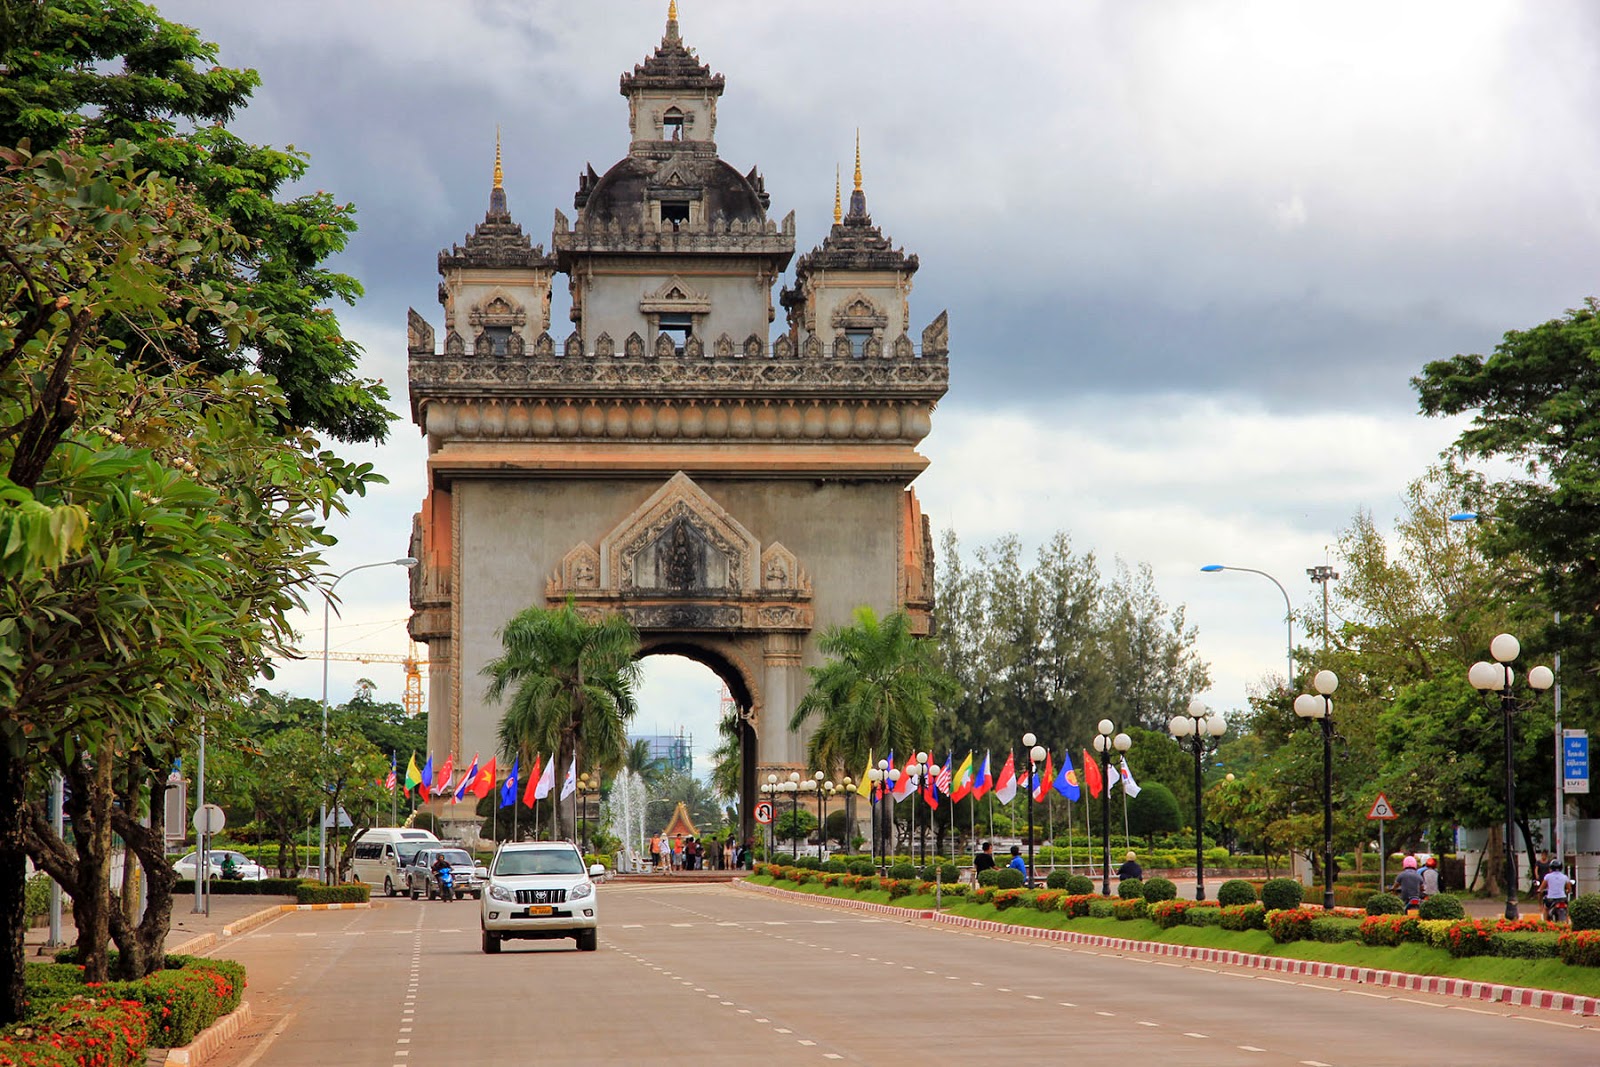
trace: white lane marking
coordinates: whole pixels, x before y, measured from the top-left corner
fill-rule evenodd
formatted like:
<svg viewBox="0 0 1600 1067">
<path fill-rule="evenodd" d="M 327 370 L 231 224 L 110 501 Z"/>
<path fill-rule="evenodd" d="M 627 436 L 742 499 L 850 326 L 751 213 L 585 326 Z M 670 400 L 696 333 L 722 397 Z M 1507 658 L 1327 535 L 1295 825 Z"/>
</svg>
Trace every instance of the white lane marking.
<svg viewBox="0 0 1600 1067">
<path fill-rule="evenodd" d="M 1071 1008 L 1075 1008 L 1077 1006 L 1075 1003 L 1067 1002 L 1058 1002 L 1059 1006 Z"/>
<path fill-rule="evenodd" d="M 775 1032 L 783 1034 L 791 1034 L 793 1030 L 786 1028 L 775 1028 Z"/>
<path fill-rule="evenodd" d="M 1042 1000 L 1042 997 L 1038 995 L 1033 995 L 1029 994 L 1031 995 L 1027 995 L 1027 999 L 1034 1000 Z"/>
<path fill-rule="evenodd" d="M 1570 1023 L 1558 1020 L 1516 1015 L 1509 1015 L 1508 1018 L 1539 1023 L 1572 1029 L 1584 1029 L 1585 1027 L 1579 1024 Z"/>
<path fill-rule="evenodd" d="M 1346 994 L 1366 997 L 1374 999 L 1390 999 L 1389 995 L 1368 992 L 1360 990 L 1348 989 L 1344 989 L 1340 991 Z M 1489 1015 L 1495 1013 L 1485 1013 Z"/>
<path fill-rule="evenodd" d="M 1302 1067 L 1332 1067 L 1332 1065 L 1320 1061 L 1312 1060 L 1299 1061 Z"/>
<path fill-rule="evenodd" d="M 1265 1049 L 1247 1045 L 1238 1045 L 1237 1048 L 1244 1051 L 1258 1053 L 1262 1053 L 1266 1051 Z"/>
<path fill-rule="evenodd" d="M 1137 1025 L 1148 1027 L 1160 1027 L 1159 1023 L 1151 1021 L 1139 1021 Z"/>
<path fill-rule="evenodd" d="M 1404 997 L 1395 997 L 1396 1001 L 1437 1008 L 1443 1008 L 1447 1006 L 1439 1003 Z"/>
<path fill-rule="evenodd" d="M 1187 1032 L 1182 1036 L 1198 1039 L 1206 1039 L 1208 1035 L 1196 1032 Z"/>
<path fill-rule="evenodd" d="M 1106 1017 L 1114 1017 L 1116 1013 L 1102 1010 L 1097 1010 L 1095 1014 Z"/>
<path fill-rule="evenodd" d="M 805 1039 L 799 1039 L 798 1043 L 803 1046 L 814 1046 L 816 1042 L 811 1040 Z"/>
</svg>

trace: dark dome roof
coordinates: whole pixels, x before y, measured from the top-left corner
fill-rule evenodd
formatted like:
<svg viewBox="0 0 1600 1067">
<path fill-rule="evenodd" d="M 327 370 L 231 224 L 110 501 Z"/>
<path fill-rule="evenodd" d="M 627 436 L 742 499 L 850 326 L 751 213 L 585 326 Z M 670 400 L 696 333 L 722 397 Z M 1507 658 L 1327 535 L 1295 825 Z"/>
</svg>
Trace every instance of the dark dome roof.
<svg viewBox="0 0 1600 1067">
<path fill-rule="evenodd" d="M 679 155 L 660 160 L 631 156 L 619 161 L 593 184 L 585 183 L 574 200 L 582 221 L 604 223 L 615 221 L 629 228 L 640 223 L 640 208 L 650 196 L 669 199 L 679 190 L 684 198 L 702 200 L 706 220 L 749 221 L 766 219 L 762 196 L 752 179 L 718 158 L 689 158 Z"/>
</svg>

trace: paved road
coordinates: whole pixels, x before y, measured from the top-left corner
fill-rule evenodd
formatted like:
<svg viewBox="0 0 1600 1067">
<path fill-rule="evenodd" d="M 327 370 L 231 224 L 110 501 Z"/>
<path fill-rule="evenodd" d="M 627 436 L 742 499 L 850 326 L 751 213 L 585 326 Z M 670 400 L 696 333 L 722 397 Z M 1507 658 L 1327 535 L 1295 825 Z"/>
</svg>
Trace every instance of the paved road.
<svg viewBox="0 0 1600 1067">
<path fill-rule="evenodd" d="M 600 952 L 579 954 L 569 942 L 513 942 L 496 958 L 480 954 L 476 902 L 385 902 L 369 911 L 292 914 L 228 943 L 226 953 L 248 965 L 257 1021 L 217 1066 L 349 1064 L 414 1067 L 450 1062 L 569 1064 L 604 1062 L 723 1064 L 884 1063 L 927 1049 L 944 1062 L 1056 1063 L 1087 1058 L 1118 1063 L 1335 1067 L 1393 1064 L 1594 1064 L 1600 1057 L 1600 1021 L 1409 994 L 1395 995 L 1323 980 L 1300 982 L 1240 969 L 1183 964 L 890 920 L 716 886 L 606 887 Z"/>
</svg>

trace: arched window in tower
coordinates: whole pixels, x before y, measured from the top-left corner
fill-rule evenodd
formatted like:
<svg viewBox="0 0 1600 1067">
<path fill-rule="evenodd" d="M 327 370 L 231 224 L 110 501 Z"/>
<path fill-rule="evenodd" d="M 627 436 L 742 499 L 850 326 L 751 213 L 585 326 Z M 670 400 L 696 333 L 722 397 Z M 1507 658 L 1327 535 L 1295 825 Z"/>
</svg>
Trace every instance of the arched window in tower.
<svg viewBox="0 0 1600 1067">
<path fill-rule="evenodd" d="M 681 141 L 685 123 L 684 113 L 678 107 L 671 107 L 664 114 L 662 124 L 662 132 L 663 140 L 676 141 Z"/>
</svg>

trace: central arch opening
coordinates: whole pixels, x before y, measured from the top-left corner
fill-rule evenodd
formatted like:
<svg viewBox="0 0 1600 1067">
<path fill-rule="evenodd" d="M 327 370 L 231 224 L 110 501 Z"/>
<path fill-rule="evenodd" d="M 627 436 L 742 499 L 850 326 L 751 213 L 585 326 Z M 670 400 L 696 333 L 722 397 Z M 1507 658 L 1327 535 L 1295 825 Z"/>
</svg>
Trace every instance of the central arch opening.
<svg viewBox="0 0 1600 1067">
<path fill-rule="evenodd" d="M 704 845 L 719 843 L 724 847 L 705 849 L 708 868 L 720 858 L 725 866 L 731 866 L 733 848 L 751 835 L 747 798 L 755 772 L 755 737 L 744 715 L 753 701 L 741 672 L 723 656 L 696 645 L 665 641 L 645 648 L 639 655 L 642 677 L 636 693 L 638 712 L 629 729 L 630 746 L 649 752 L 655 773 L 648 800 L 647 827 L 653 834 L 666 828 L 681 804 Z"/>
</svg>

